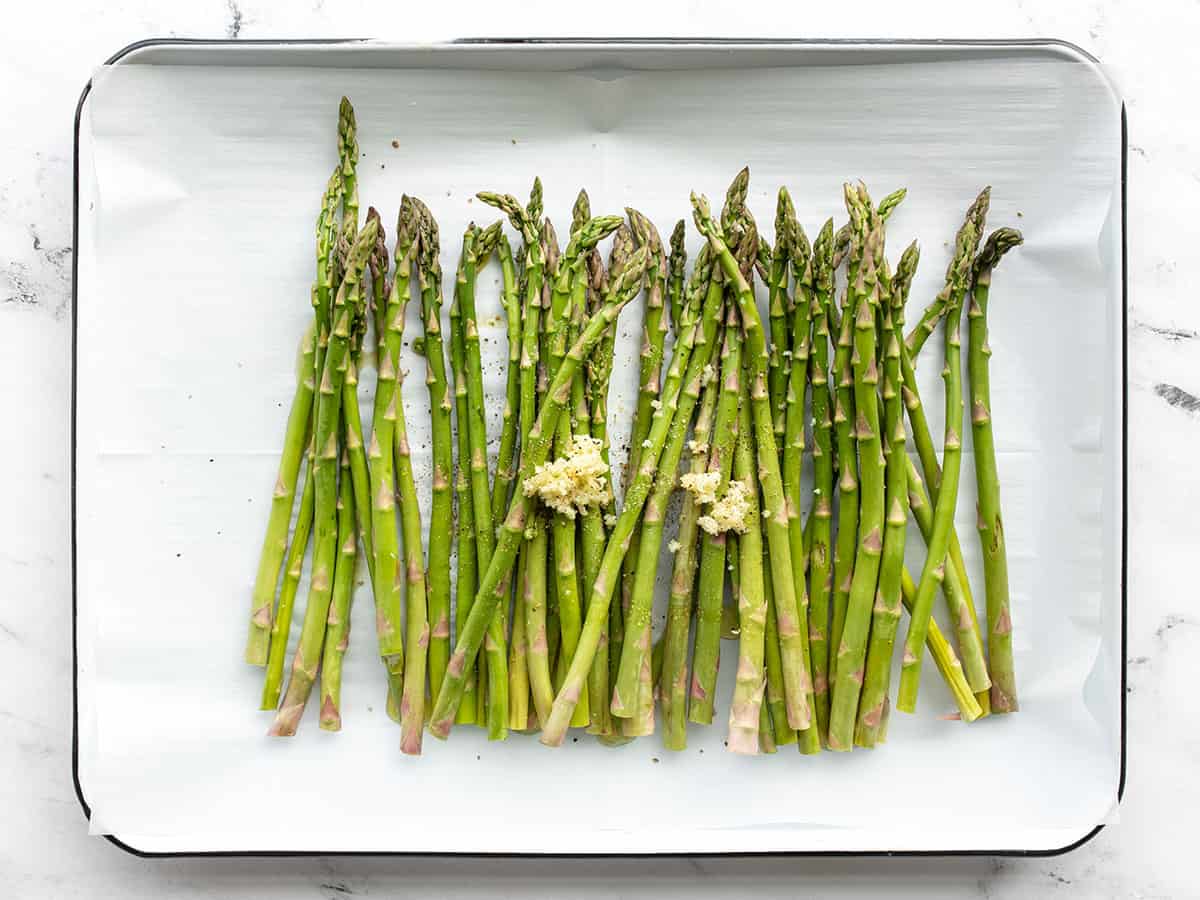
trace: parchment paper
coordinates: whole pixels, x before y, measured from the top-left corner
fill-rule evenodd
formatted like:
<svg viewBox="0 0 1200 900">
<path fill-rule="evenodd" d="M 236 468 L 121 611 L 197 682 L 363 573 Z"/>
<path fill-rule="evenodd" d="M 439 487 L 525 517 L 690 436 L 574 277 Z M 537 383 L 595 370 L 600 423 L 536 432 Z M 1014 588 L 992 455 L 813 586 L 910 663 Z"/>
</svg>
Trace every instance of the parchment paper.
<svg viewBox="0 0 1200 900">
<path fill-rule="evenodd" d="M 95 833 L 112 833 L 141 850 L 349 850 L 591 852 L 823 850 L 1044 849 L 1067 845 L 1113 814 L 1119 774 L 1121 565 L 1120 103 L 1096 67 L 1063 48 L 800 50 L 790 48 L 368 49 L 331 55 L 318 50 L 158 51 L 154 63 L 97 70 L 82 130 L 77 432 L 80 779 Z M 359 117 L 361 207 L 378 206 L 391 239 L 401 192 L 424 197 L 440 220 L 449 292 L 464 226 L 498 217 L 471 196 L 485 187 L 525 195 L 535 172 L 544 179 L 547 209 L 565 238 L 575 191 L 586 185 L 597 214 L 637 204 L 666 235 L 679 217 L 689 218 L 689 255 L 699 248 L 686 197 L 696 188 L 718 205 L 731 175 L 749 163 L 753 212 L 769 234 L 778 185 L 787 184 L 811 237 L 829 215 L 842 222 L 841 183 L 861 176 L 877 197 L 903 184 L 910 193 L 888 226 L 891 257 L 917 236 L 924 251 L 909 310 L 910 323 L 938 289 L 961 213 L 984 183 L 994 186 L 990 224 L 1021 227 L 1028 243 L 1005 259 L 992 288 L 993 406 L 1009 547 L 1021 713 L 966 726 L 943 718 L 955 708 L 928 659 L 916 717 L 893 713 L 888 744 L 875 752 L 738 758 L 722 748 L 735 649 L 727 643 L 715 726 L 691 729 L 686 752 L 669 754 L 657 736 L 611 750 L 584 736 L 555 753 L 522 734 L 490 745 L 480 730 L 458 727 L 445 745 L 427 736 L 423 758 L 403 758 L 387 715 L 366 574 L 355 598 L 342 734 L 319 732 L 313 707 L 293 740 L 265 738 L 270 714 L 256 711 L 262 672 L 240 661 L 252 583 L 313 280 L 313 219 L 333 162 L 337 100 L 350 95 Z M 621 461 L 635 393 L 640 303 L 623 315 L 611 407 L 615 460 Z M 428 398 L 421 376 L 403 387 L 425 517 L 428 513 Z M 982 615 L 983 598 L 969 442 L 957 520 Z M 491 437 L 499 435 L 505 336 L 499 318 L 483 328 Z M 935 435 L 941 435 L 941 349 L 934 340 L 922 356 L 921 385 Z M 499 313 L 497 267 L 481 276 L 481 319 Z M 913 527 L 908 565 L 918 572 L 924 547 Z M 363 414 L 369 423 L 373 375 L 362 376 Z M 406 336 L 421 333 L 412 308 Z M 422 370 L 406 347 L 405 367 Z"/>
</svg>

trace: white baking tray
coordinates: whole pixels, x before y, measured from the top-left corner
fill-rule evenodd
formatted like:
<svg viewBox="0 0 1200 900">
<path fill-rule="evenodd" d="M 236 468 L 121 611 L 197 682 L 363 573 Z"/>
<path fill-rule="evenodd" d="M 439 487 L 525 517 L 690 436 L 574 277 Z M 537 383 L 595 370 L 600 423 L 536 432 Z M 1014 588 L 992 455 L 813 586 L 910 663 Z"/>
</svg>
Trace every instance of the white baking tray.
<svg viewBox="0 0 1200 900">
<path fill-rule="evenodd" d="M 97 72 L 81 103 L 77 139 L 75 426 L 76 781 L 92 829 L 141 854 L 305 852 L 611 854 L 1056 852 L 1077 844 L 1114 817 L 1123 774 L 1124 452 L 1123 130 L 1121 101 L 1093 59 L 1064 43 L 476 42 L 435 45 L 159 42 L 133 46 Z M 985 182 L 993 185 L 992 223 L 1020 226 L 1028 243 L 1005 260 L 993 289 L 994 404 L 1008 532 L 1022 713 L 965 726 L 943 716 L 954 708 L 930 664 L 917 716 L 894 715 L 887 746 L 874 752 L 742 758 L 723 752 L 723 727 L 693 728 L 686 752 L 669 754 L 655 737 L 610 750 L 585 737 L 552 752 L 526 735 L 489 745 L 480 730 L 461 728 L 414 760 L 398 754 L 398 731 L 384 714 L 368 587 L 358 590 L 345 678 L 345 731 L 330 736 L 309 719 L 291 741 L 266 738 L 267 715 L 256 710 L 261 672 L 240 662 L 247 603 L 292 382 L 294 352 L 309 315 L 313 218 L 333 157 L 334 110 L 342 93 L 358 108 L 362 205 L 377 204 L 390 233 L 402 191 L 426 198 L 442 225 L 445 271 L 455 271 L 458 237 L 469 220 L 496 218 L 469 197 L 482 188 L 524 193 L 535 172 L 545 180 L 547 208 L 564 233 L 576 189 L 586 185 L 598 213 L 635 203 L 665 231 L 687 213 L 691 188 L 718 199 L 741 164 L 752 166 L 751 206 L 768 229 L 777 186 L 788 185 L 810 234 L 839 209 L 841 182 L 862 177 L 878 196 L 904 184 L 910 193 L 888 228 L 892 254 L 916 235 L 925 248 L 913 306 L 935 293 L 962 210 Z M 613 409 L 618 444 L 630 410 L 639 310 L 623 319 Z M 421 378 L 404 384 L 419 478 L 428 479 L 426 397 Z M 971 477 L 964 479 L 958 526 L 979 585 Z M 502 329 L 485 342 L 488 390 L 500 396 Z M 921 367 L 935 420 L 940 406 L 936 348 Z M 496 304 L 490 269 L 480 301 Z"/>
</svg>

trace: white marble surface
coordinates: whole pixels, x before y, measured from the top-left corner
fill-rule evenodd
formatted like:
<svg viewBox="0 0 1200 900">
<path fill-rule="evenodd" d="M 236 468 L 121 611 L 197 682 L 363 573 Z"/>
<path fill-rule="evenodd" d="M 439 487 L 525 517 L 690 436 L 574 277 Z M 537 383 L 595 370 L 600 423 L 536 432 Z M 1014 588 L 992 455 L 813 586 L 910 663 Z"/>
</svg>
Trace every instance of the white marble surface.
<svg viewBox="0 0 1200 900">
<path fill-rule="evenodd" d="M 123 0 L 79 8 L 66 0 L 9 4 L 0 36 L 0 108 L 6 124 L 0 146 L 0 393 L 4 515 L 0 520 L 0 857 L 0 876 L 12 897 L 343 897 L 352 895 L 477 896 L 733 896 L 752 885 L 756 896 L 1025 897 L 1069 892 L 1078 897 L 1193 897 L 1199 893 L 1190 863 L 1200 790 L 1196 762 L 1200 745 L 1191 680 L 1200 675 L 1200 614 L 1195 607 L 1196 510 L 1200 496 L 1192 452 L 1200 432 L 1200 319 L 1194 296 L 1200 273 L 1195 212 L 1200 205 L 1199 125 L 1194 100 L 1200 80 L 1193 53 L 1200 6 L 1175 0 L 1143 5 L 1112 0 L 1035 2 L 896 4 L 702 3 L 527 3 L 518 17 L 515 5 L 481 4 L 449 14 L 346 0 L 312 0 L 306 3 L 194 0 L 174 4 Z M 370 36 L 399 40 L 471 35 L 570 34 L 897 37 L 1059 37 L 1075 42 L 1104 60 L 1126 99 L 1129 113 L 1130 485 L 1128 781 L 1119 821 L 1072 855 L 1055 859 L 779 860 L 580 862 L 344 859 L 147 861 L 128 856 L 101 839 L 90 838 L 71 783 L 70 603 L 68 489 L 72 118 L 76 99 L 93 66 L 130 41 L 152 36 L 257 37 Z"/>
</svg>

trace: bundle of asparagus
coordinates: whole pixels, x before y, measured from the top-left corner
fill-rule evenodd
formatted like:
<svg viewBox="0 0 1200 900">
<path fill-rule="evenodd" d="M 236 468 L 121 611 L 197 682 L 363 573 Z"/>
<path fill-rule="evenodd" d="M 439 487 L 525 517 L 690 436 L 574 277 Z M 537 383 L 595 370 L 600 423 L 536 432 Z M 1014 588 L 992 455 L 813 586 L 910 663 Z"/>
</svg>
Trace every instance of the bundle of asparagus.
<svg viewBox="0 0 1200 900">
<path fill-rule="evenodd" d="M 403 753 L 421 753 L 424 728 L 444 739 L 455 724 L 480 724 L 492 740 L 529 730 L 554 747 L 576 726 L 612 745 L 653 733 L 660 704 L 665 747 L 685 749 L 688 724 L 713 721 L 723 630 L 738 641 L 726 745 L 736 753 L 772 752 L 792 742 L 805 754 L 875 746 L 886 740 L 900 610 L 909 610 L 896 708 L 914 711 L 926 646 L 965 721 L 1017 709 L 1006 562 L 990 404 L 987 311 L 993 269 L 1022 236 L 1002 227 L 980 244 L 990 196 L 985 188 L 967 212 L 942 289 L 906 337 L 904 312 L 920 256 L 915 242 L 890 266 L 885 243 L 887 220 L 906 196 L 902 189 L 874 204 L 863 185 L 845 185 L 846 226 L 826 221 L 810 244 L 786 189 L 779 190 L 772 245 L 747 207 L 749 171 L 736 175 L 718 218 L 702 195 L 691 196 L 692 220 L 704 241 L 688 276 L 684 220 L 674 225 L 668 245 L 642 212 L 593 217 L 586 191 L 578 193 L 565 248 L 544 211 L 540 180 L 525 205 L 509 194 L 481 192 L 478 199 L 500 211 L 522 240 L 515 255 L 500 221 L 464 232 L 444 341 L 440 232 L 431 210 L 415 197 L 401 198 L 390 273 L 384 229 L 373 208 L 359 229 L 354 111 L 343 98 L 338 119 L 338 160 L 318 213 L 313 323 L 306 336 L 254 592 L 246 660 L 267 668 L 261 706 L 276 712 L 271 734 L 293 735 L 319 676 L 321 728 L 341 728 L 341 677 L 357 563 L 364 558 L 374 593 L 379 651 Z M 638 390 L 620 504 L 614 495 L 608 435 L 609 394 L 618 316 L 637 296 L 644 296 Z M 432 456 L 428 556 L 408 436 L 401 365 L 405 314 L 418 290 L 423 334 L 411 343 L 425 360 Z M 960 332 L 964 307 L 968 318 L 968 368 L 987 611 L 982 634 L 954 521 L 961 472 L 964 407 Z M 499 262 L 508 364 L 499 450 L 490 461 L 480 339 L 479 274 L 494 256 Z M 916 357 L 944 324 L 945 435 L 938 458 L 916 380 Z M 358 373 L 367 334 L 374 334 L 378 380 L 368 442 L 359 413 Z M 285 692 L 282 673 L 309 536 L 314 544 L 309 594 Z M 672 559 L 665 628 L 653 641 L 657 573 L 664 542 Z M 917 580 L 903 565 L 911 518 L 928 551 Z M 931 615 L 938 592 L 945 597 L 955 643 L 944 636 Z M 676 532 L 670 534 L 667 511 L 677 491 L 683 495 Z M 759 314 L 755 279 L 763 280 L 768 316 Z M 811 455 L 812 487 L 804 503 L 805 455 Z M 305 473 L 294 527 L 288 534 L 302 466 Z M 598 246 L 612 236 L 607 266 Z"/>
</svg>

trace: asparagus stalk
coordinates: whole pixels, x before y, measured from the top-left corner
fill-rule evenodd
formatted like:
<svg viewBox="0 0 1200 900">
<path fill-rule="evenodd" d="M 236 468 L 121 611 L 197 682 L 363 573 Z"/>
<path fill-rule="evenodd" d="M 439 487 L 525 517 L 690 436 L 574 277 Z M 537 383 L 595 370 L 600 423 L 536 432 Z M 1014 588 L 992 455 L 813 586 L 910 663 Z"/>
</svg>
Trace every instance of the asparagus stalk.
<svg viewBox="0 0 1200 900">
<path fill-rule="evenodd" d="M 436 702 L 430 728 L 437 737 L 447 737 L 462 690 L 466 667 L 473 661 L 501 598 L 497 590 L 514 562 L 517 549 L 524 534 L 532 499 L 521 490 L 514 499 L 506 516 L 492 563 L 480 581 L 479 589 L 460 642 L 452 656 L 446 677 Z M 640 289 L 648 255 L 639 249 L 620 273 L 614 273 L 604 305 L 599 313 L 593 317 L 564 359 L 556 377 L 549 387 L 544 404 L 529 434 L 520 479 L 528 478 L 547 458 L 559 416 L 568 403 L 571 381 L 583 360 L 588 355 L 623 308 Z M 572 672 L 577 680 L 570 706 L 560 724 L 564 734 L 595 649 L 595 638 L 584 648 L 588 630 L 586 626 L 560 697 L 572 686 Z"/>
<path fill-rule="evenodd" d="M 987 609 L 988 652 L 991 663 L 991 709 L 998 713 L 1016 712 L 1018 708 L 1016 684 L 1013 661 L 1006 547 L 1001 514 L 1000 492 L 991 414 L 988 329 L 987 316 L 992 272 L 1004 253 L 1023 242 L 1021 234 L 1012 228 L 1001 228 L 990 235 L 974 265 L 972 298 L 968 311 L 968 369 L 971 387 L 972 423 L 978 503 L 978 528 L 983 552 Z"/>
<path fill-rule="evenodd" d="M 332 306 L 333 323 L 319 388 L 321 397 L 314 437 L 314 528 L 315 534 L 313 572 L 300 640 L 296 650 L 292 671 L 282 703 L 269 733 L 273 735 L 289 736 L 294 734 L 316 679 L 331 597 L 332 581 L 337 549 L 337 525 L 336 520 L 338 449 L 337 444 L 341 391 L 349 351 L 350 323 L 361 302 L 361 282 L 367 258 L 374 244 L 376 224 L 369 221 L 353 244 L 344 278 Z"/>
<path fill-rule="evenodd" d="M 943 376 L 946 385 L 944 450 L 941 480 L 934 509 L 933 530 L 927 542 L 928 552 L 922 571 L 906 637 L 896 708 L 905 712 L 914 712 L 918 689 L 923 648 L 931 614 L 933 597 L 939 581 L 944 577 L 945 561 L 956 506 L 961 462 L 961 438 L 963 423 L 963 406 L 961 374 L 960 325 L 962 301 L 969 284 L 971 266 L 979 238 L 974 217 L 970 215 L 958 234 L 953 264 L 954 272 L 946 308 L 945 365 Z"/>
<path fill-rule="evenodd" d="M 613 361 L 614 330 L 610 330 L 586 361 L 582 380 L 577 374 L 573 387 L 577 392 L 581 379 L 588 416 L 586 422 L 577 423 L 577 434 L 585 431 L 601 443 L 601 451 L 605 464 L 609 463 L 607 432 L 607 407 L 609 382 Z M 608 707 L 609 687 L 608 629 L 606 621 L 602 626 L 600 641 L 588 679 L 588 732 L 604 737 L 613 736 L 613 725 Z M 609 501 L 602 508 L 585 512 L 581 528 L 581 568 L 583 585 L 590 585 L 598 576 L 606 541 L 604 519 L 613 507 L 611 466 L 607 474 Z M 584 318 L 590 316 L 598 309 L 603 291 L 604 270 L 599 251 L 593 247 L 582 259 L 582 272 L 585 290 Z M 573 208 L 573 233 L 592 218 L 589 199 L 586 190 L 580 190 Z M 547 714 L 554 698 L 550 695 Z"/>
<path fill-rule="evenodd" d="M 451 368 L 454 382 L 457 456 L 458 464 L 455 476 L 455 496 L 458 512 L 455 536 L 457 563 L 455 606 L 455 643 L 459 642 L 477 587 L 478 577 L 473 506 L 468 479 L 469 461 L 471 454 L 467 422 L 468 414 L 464 335 L 460 322 L 460 308 L 458 303 L 452 303 L 450 308 Z M 482 693 L 477 670 L 473 668 L 468 674 L 464 692 L 464 700 L 456 713 L 456 722 L 460 724 L 473 724 L 479 721 L 477 706 Z"/>
<path fill-rule="evenodd" d="M 739 614 L 738 660 L 733 698 L 730 709 L 727 747 L 732 753 L 755 754 L 759 751 L 759 728 L 765 682 L 764 661 L 764 632 L 767 616 L 767 601 L 764 591 L 763 552 L 763 538 L 755 468 L 749 396 L 744 396 L 739 411 L 738 435 L 735 448 L 733 476 L 746 486 L 749 502 L 748 527 L 738 540 L 740 561 L 737 599 Z"/>
<path fill-rule="evenodd" d="M 842 298 L 841 322 L 837 325 L 831 294 L 826 305 L 826 311 L 831 327 L 838 335 L 833 362 L 832 376 L 836 379 L 833 419 L 838 474 L 838 509 L 833 561 L 833 586 L 831 620 L 828 644 L 829 650 L 828 676 L 831 686 L 835 678 L 838 650 L 840 646 L 852 582 L 856 548 L 858 543 L 859 482 L 855 426 L 855 394 L 851 359 L 855 334 L 853 296 L 849 286 L 858 281 L 861 259 L 860 253 L 851 258 L 848 265 L 848 284 Z M 850 255 L 849 243 L 842 254 Z M 838 255 L 835 251 L 835 269 Z M 849 230 L 845 238 L 849 242 Z"/>
<path fill-rule="evenodd" d="M 612 631 L 610 637 L 612 645 L 610 649 L 611 681 L 615 684 L 617 677 L 616 668 L 622 655 L 625 632 L 624 622 L 631 600 L 641 533 L 641 524 L 639 520 L 635 525 L 631 538 L 631 546 L 623 561 L 621 583 L 620 621 L 611 623 Z M 635 246 L 632 230 L 623 224 L 614 234 L 608 265 L 610 271 L 620 267 L 633 251 Z M 623 475 L 623 490 L 627 492 L 634 474 L 638 469 L 643 448 L 641 439 L 636 441 L 631 438 Z M 657 270 L 657 259 L 650 257 L 651 268 Z"/>
<path fill-rule="evenodd" d="M 695 493 L 685 492 L 676 538 L 663 651 L 663 673 L 660 685 L 664 725 L 664 744 L 668 749 L 681 750 L 686 748 L 688 673 L 688 642 L 691 624 L 693 593 L 698 558 L 697 545 L 701 509 Z M 718 400 L 722 392 L 721 378 L 715 375 L 706 379 L 690 445 L 690 474 L 699 477 L 707 471 L 710 441 Z M 722 342 L 721 356 L 723 362 L 730 354 L 730 338 L 727 332 Z"/>
<path fill-rule="evenodd" d="M 479 260 L 489 257 L 501 225 L 497 224 L 482 232 L 472 227 L 463 241 L 463 260 L 457 294 L 465 351 L 468 409 L 467 424 L 470 449 L 470 471 L 469 476 L 476 541 L 476 553 L 479 571 L 487 571 L 494 548 L 495 531 L 491 513 L 491 489 L 488 476 L 485 398 L 483 394 L 481 353 L 475 298 L 476 273 Z M 509 715 L 507 706 L 508 686 L 506 636 L 503 617 L 507 609 L 502 609 L 499 618 L 489 626 L 485 647 L 487 663 L 487 715 L 489 739 L 500 740 L 506 736 Z"/>
<path fill-rule="evenodd" d="M 327 329 L 321 317 L 328 317 L 329 265 L 336 225 L 333 219 L 342 196 L 341 165 L 338 165 L 328 183 L 316 225 L 316 243 L 317 273 L 313 293 L 315 320 L 312 334 L 304 339 L 300 371 L 285 430 L 284 442 L 253 591 L 249 627 L 244 656 L 246 663 L 262 666 L 267 664 L 272 630 L 272 608 L 275 598 L 275 590 L 288 546 L 288 533 L 300 464 L 312 427 L 315 398 L 315 378 L 319 376 L 324 354 L 321 342 Z"/>
<path fill-rule="evenodd" d="M 427 207 L 415 198 L 411 201 L 419 213 L 418 270 L 421 295 L 421 308 L 424 337 L 422 345 L 426 364 L 426 380 L 431 420 L 432 481 L 430 506 L 429 577 L 427 611 L 432 614 L 432 629 L 426 640 L 430 643 L 428 664 L 431 676 L 441 679 L 448 651 L 450 590 L 449 559 L 453 526 L 453 498 L 452 494 L 453 444 L 451 417 L 454 406 L 446 373 L 441 320 L 442 296 L 442 272 L 440 262 L 440 238 L 436 221 Z M 398 485 L 403 493 L 403 482 Z M 398 418 L 397 430 L 402 423 Z"/>
<path fill-rule="evenodd" d="M 882 393 L 886 447 L 886 516 L 878 588 L 865 663 L 866 672 L 858 712 L 856 743 L 870 748 L 878 743 L 881 729 L 886 719 L 894 642 L 901 611 L 901 577 L 903 566 L 908 509 L 906 436 L 901 395 L 900 350 L 903 334 L 897 334 L 893 311 L 904 302 L 888 282 L 885 269 L 881 274 L 881 285 L 886 289 L 883 298 L 883 333 L 885 342 Z"/>
<path fill-rule="evenodd" d="M 276 586 L 287 548 L 289 524 L 295 497 L 295 488 L 310 422 L 313 392 L 311 365 L 313 354 L 311 342 L 306 338 L 302 373 L 294 395 L 285 432 L 283 453 L 280 463 L 252 599 L 250 626 L 245 652 L 245 661 L 254 665 L 267 664 Z"/>
<path fill-rule="evenodd" d="M 601 441 L 601 451 L 606 464 L 610 463 L 610 447 L 608 433 L 608 398 L 614 361 L 616 322 L 601 339 L 586 364 L 585 377 L 587 383 L 586 392 L 589 406 L 591 433 L 592 437 Z M 589 316 L 597 313 L 603 305 L 603 298 L 608 288 L 608 271 L 612 268 L 611 264 L 606 268 L 600 251 L 594 248 L 587 257 L 589 309 Z M 615 516 L 615 498 L 610 464 L 607 476 L 610 500 L 603 510 L 606 519 L 609 515 Z"/>
<path fill-rule="evenodd" d="M 862 244 L 862 260 L 856 281 L 848 288 L 854 298 L 854 349 L 852 358 L 860 482 L 859 542 L 841 637 L 837 647 L 828 739 L 829 749 L 845 752 L 853 747 L 854 725 L 864 678 L 863 668 L 879 572 L 885 522 L 885 472 L 877 397 L 879 373 L 876 357 L 876 316 L 882 300 L 878 272 L 883 253 L 883 225 L 864 190 L 847 185 L 845 191 L 848 210 L 855 227 L 855 240 Z"/>
<path fill-rule="evenodd" d="M 416 258 L 420 211 L 406 195 L 402 200 L 398 216 L 395 255 L 395 275 L 387 295 L 377 368 L 378 376 L 368 456 L 370 464 L 370 489 L 375 558 L 373 584 L 380 655 L 389 674 L 389 694 L 398 705 L 402 691 L 403 647 L 400 554 L 399 536 L 395 514 L 395 493 L 394 447 L 402 377 L 399 365 L 406 307 L 411 297 L 411 274 Z"/>
<path fill-rule="evenodd" d="M 321 686 L 320 727 L 324 730 L 337 731 L 341 730 L 340 696 L 342 677 L 342 663 L 348 645 L 351 603 L 358 557 L 357 550 L 355 499 L 349 454 L 344 451 L 342 457 L 337 512 L 337 530 L 338 552 L 334 570 L 334 581 L 327 622 L 320 676 Z"/>
<path fill-rule="evenodd" d="M 799 604 L 793 580 L 786 505 L 767 389 L 768 354 L 762 324 L 751 287 L 724 239 L 722 229 L 712 220 L 706 199 L 693 195 L 692 200 L 697 227 L 707 239 L 717 260 L 733 286 L 741 315 L 748 363 L 747 370 L 751 378 L 750 395 L 764 511 L 784 673 L 788 724 L 799 731 L 811 725 L 812 696 L 813 690 L 807 654 L 807 623 L 804 609 Z M 753 224 L 744 210 L 743 214 L 752 230 Z"/>
<path fill-rule="evenodd" d="M 368 303 L 364 304 L 352 330 L 350 359 L 343 385 L 344 440 L 349 459 L 357 525 L 370 576 L 374 580 L 373 524 L 370 505 L 370 479 L 358 393 L 358 371 L 363 341 L 367 334 Z M 373 207 L 368 209 L 368 218 L 377 220 L 377 236 L 375 245 L 368 260 L 372 288 L 368 302 L 376 307 L 386 304 L 388 264 L 385 234 L 377 211 Z M 381 314 L 375 314 L 376 319 L 382 318 Z M 383 334 L 377 331 L 377 339 Z"/>
<path fill-rule="evenodd" d="M 307 455 L 308 461 L 295 529 L 285 564 L 283 580 L 278 607 L 271 628 L 269 655 L 260 708 L 264 710 L 274 710 L 278 705 L 281 691 L 284 665 L 293 613 L 295 596 L 297 591 L 312 525 L 314 506 L 314 483 L 312 475 L 314 456 L 312 442 L 310 437 Z"/>
<path fill-rule="evenodd" d="M 789 193 L 784 186 L 778 192 L 775 226 L 776 232 L 776 244 L 770 255 L 768 282 L 769 338 L 769 369 L 768 388 L 771 400 L 777 444 L 787 452 L 787 444 L 785 436 L 788 401 L 789 367 L 784 361 L 791 357 L 792 337 L 788 327 L 789 309 L 788 285 L 790 270 L 790 255 L 796 242 L 797 218 Z"/>
<path fill-rule="evenodd" d="M 809 626 L 816 720 L 821 741 L 827 740 L 830 705 L 829 687 L 830 649 L 828 634 L 831 595 L 833 587 L 832 532 L 834 469 L 832 398 L 829 386 L 830 331 L 827 312 L 833 296 L 833 224 L 831 219 L 826 222 L 813 245 L 811 272 L 813 291 L 810 308 L 812 345 L 809 361 L 814 435 L 813 458 L 814 479 L 811 510 L 807 525 L 811 530 L 808 558 L 810 586 L 810 605 Z"/>
<path fill-rule="evenodd" d="M 575 517 L 558 512 L 552 516 L 553 571 L 554 596 L 557 601 L 559 652 L 556 660 L 554 686 L 559 686 L 567 662 L 574 654 L 582 624 L 582 617 L 576 557 L 577 530 Z M 569 328 L 567 322 L 576 291 L 555 288 L 550 316 L 553 327 L 548 373 L 551 378 L 556 374 L 566 350 Z M 573 433 L 569 415 L 559 415 L 555 446 L 558 455 L 567 455 L 572 447 Z M 569 274 L 571 265 L 563 259 L 559 266 L 558 278 L 578 285 L 579 302 L 583 302 L 586 287 L 581 273 Z M 571 724 L 577 728 L 589 724 L 588 698 L 584 694 Z"/>
<path fill-rule="evenodd" d="M 508 350 L 508 363 L 502 428 L 492 492 L 492 518 L 494 522 L 502 518 L 507 508 L 512 483 L 516 473 L 520 393 L 520 365 L 522 322 L 522 312 L 513 253 L 506 237 L 501 230 L 496 232 L 496 251 L 502 270 L 502 306 L 506 315 Z"/>
<path fill-rule="evenodd" d="M 812 249 L 792 210 L 790 222 L 784 227 L 788 236 L 790 261 L 797 273 L 788 366 L 784 367 L 786 376 L 784 441 L 782 445 L 782 472 L 787 508 L 789 541 L 795 591 L 802 617 L 809 625 L 802 637 L 804 654 L 814 675 L 812 695 L 814 716 L 812 725 L 800 732 L 801 751 L 807 754 L 820 752 L 822 744 L 821 718 L 817 713 L 815 673 L 824 669 L 824 662 L 818 667 L 813 658 L 811 643 L 816 637 L 824 654 L 824 621 L 816 621 L 811 615 L 807 577 L 809 555 L 800 516 L 801 476 L 805 443 L 805 401 L 812 341 L 811 335 L 812 325 L 811 309 L 814 283 Z"/>
<path fill-rule="evenodd" d="M 641 525 L 634 532 L 631 552 L 624 558 L 626 578 L 623 584 L 624 630 L 611 712 L 621 718 L 634 718 L 624 726 L 627 735 L 649 734 L 653 729 L 653 695 L 649 685 L 650 613 L 662 534 L 662 517 L 674 483 L 673 469 L 667 486 L 659 485 L 647 502 Z M 659 234 L 650 221 L 635 209 L 627 208 L 632 234 L 639 245 L 647 248 L 651 256 L 646 285 L 638 401 L 634 419 L 626 481 L 637 467 L 652 418 L 662 407 L 658 399 L 666 327 L 663 294 L 667 277 L 667 262 Z M 640 610 L 636 616 L 629 613 L 635 605 Z M 679 440 L 681 449 L 685 433 Z"/>
<path fill-rule="evenodd" d="M 401 729 L 400 749 L 405 754 L 420 755 L 425 714 L 426 679 L 430 638 L 425 561 L 422 543 L 421 517 L 411 458 L 401 386 L 403 377 L 398 375 L 395 395 L 396 419 L 394 429 L 394 452 L 404 556 L 406 594 L 405 599 L 405 651 L 407 659 L 399 710 Z M 448 529 L 443 539 L 449 544 Z"/>
</svg>

